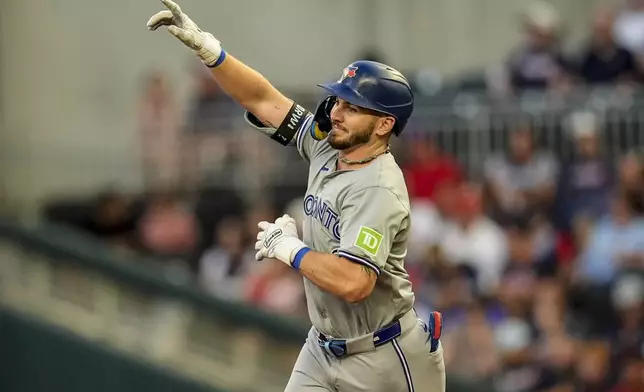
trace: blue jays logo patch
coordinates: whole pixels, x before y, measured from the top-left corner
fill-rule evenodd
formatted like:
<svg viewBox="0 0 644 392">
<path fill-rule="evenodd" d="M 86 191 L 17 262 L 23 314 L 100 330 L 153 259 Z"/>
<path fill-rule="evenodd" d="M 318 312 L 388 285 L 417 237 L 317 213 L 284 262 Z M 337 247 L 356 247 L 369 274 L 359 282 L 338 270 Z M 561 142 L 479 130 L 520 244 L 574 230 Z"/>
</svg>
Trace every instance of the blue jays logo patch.
<svg viewBox="0 0 644 392">
<path fill-rule="evenodd" d="M 340 82 L 346 79 L 347 78 L 351 78 L 355 77 L 357 73 L 358 67 L 347 66 L 343 71 L 343 73 L 339 81 Z"/>
</svg>

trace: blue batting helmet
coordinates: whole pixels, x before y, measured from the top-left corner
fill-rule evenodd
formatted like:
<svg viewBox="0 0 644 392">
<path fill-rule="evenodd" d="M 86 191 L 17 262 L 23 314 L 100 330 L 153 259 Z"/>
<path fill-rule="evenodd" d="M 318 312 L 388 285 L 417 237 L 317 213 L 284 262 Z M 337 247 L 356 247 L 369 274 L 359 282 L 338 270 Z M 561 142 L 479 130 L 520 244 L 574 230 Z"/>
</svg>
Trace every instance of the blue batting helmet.
<svg viewBox="0 0 644 392">
<path fill-rule="evenodd" d="M 396 120 L 393 130 L 394 135 L 400 135 L 413 111 L 414 100 L 411 88 L 405 77 L 394 68 L 378 62 L 362 60 L 354 62 L 345 68 L 341 77 L 337 82 L 317 85 L 328 91 L 332 97 L 336 97 L 355 105 L 393 116 Z M 330 114 L 330 108 L 326 108 L 326 115 Z M 325 103 L 329 102 L 328 97 Z"/>
</svg>

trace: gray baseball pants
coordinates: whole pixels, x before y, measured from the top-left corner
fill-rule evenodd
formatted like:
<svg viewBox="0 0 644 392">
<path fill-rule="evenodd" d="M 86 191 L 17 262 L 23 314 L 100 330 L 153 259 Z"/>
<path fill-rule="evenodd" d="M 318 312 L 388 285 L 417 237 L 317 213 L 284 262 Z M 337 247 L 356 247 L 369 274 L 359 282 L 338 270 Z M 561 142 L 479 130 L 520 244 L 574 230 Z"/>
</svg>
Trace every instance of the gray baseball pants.
<svg viewBox="0 0 644 392">
<path fill-rule="evenodd" d="M 318 343 L 319 334 L 313 327 L 309 332 L 307 339 L 296 361 L 292 374 L 284 392 L 321 392 L 325 391 L 346 392 L 445 392 L 445 370 L 442 345 L 434 353 L 430 352 L 429 333 L 425 324 L 412 310 L 400 319 L 401 333 L 397 338 L 377 347 L 372 347 L 366 351 L 340 357 L 333 355 Z"/>
</svg>

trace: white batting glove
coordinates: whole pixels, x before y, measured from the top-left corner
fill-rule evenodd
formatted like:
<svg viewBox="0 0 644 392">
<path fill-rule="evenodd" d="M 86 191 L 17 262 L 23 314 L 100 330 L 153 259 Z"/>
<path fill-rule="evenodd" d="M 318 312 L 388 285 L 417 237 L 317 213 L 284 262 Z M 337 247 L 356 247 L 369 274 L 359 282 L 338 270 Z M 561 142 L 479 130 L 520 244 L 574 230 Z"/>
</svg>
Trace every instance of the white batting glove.
<svg viewBox="0 0 644 392">
<path fill-rule="evenodd" d="M 168 26 L 168 32 L 174 36 L 195 52 L 207 66 L 214 67 L 220 64 L 225 57 L 225 52 L 222 50 L 220 42 L 212 34 L 202 31 L 180 8 L 177 4 L 170 0 L 160 0 L 168 9 L 159 12 L 151 17 L 147 24 L 148 29 L 154 31 L 161 26 Z"/>
<path fill-rule="evenodd" d="M 264 221 L 258 223 L 258 227 L 262 230 L 258 233 L 255 248 L 258 252 L 256 254 L 256 260 L 260 261 L 264 258 L 274 258 L 279 260 L 290 266 L 299 268 L 299 260 L 294 264 L 296 256 L 301 250 L 309 248 L 298 238 L 297 228 L 295 220 L 286 214 L 276 220 L 274 224 Z"/>
</svg>

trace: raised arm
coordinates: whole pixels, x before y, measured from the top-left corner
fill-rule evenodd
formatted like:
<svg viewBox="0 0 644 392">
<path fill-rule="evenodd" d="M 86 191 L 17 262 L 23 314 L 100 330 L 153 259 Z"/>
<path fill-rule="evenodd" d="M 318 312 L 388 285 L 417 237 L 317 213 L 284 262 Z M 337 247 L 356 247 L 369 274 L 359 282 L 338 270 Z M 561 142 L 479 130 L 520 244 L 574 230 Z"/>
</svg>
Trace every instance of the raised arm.
<svg viewBox="0 0 644 392">
<path fill-rule="evenodd" d="M 151 17 L 147 24 L 148 28 L 153 31 L 162 26 L 168 26 L 168 32 L 174 36 L 195 52 L 205 65 L 211 69 L 212 74 L 225 92 L 264 124 L 273 128 L 278 128 L 289 114 L 289 111 L 295 111 L 294 103 L 280 92 L 265 78 L 259 73 L 224 51 L 219 42 L 212 34 L 202 31 L 180 8 L 177 4 L 170 0 L 160 0 L 168 9 L 159 12 Z"/>
<path fill-rule="evenodd" d="M 294 102 L 287 98 L 259 73 L 227 53 L 226 58 L 219 66 L 210 68 L 212 74 L 221 86 L 223 90 L 248 111 L 254 114 L 263 124 L 277 129 L 286 117 Z"/>
</svg>

